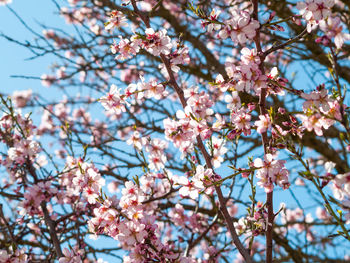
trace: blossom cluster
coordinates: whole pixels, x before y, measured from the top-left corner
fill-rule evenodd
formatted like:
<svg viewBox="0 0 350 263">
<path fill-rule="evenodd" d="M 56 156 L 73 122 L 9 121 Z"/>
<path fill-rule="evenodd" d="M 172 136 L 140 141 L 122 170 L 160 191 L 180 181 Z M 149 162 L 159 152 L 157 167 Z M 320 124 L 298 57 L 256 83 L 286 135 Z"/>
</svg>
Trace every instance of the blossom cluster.
<svg viewBox="0 0 350 263">
<path fill-rule="evenodd" d="M 316 28 L 320 21 L 324 20 L 325 19 L 329 16 L 331 15 L 331 8 L 332 8 L 334 4 L 334 0 L 307 0 L 304 2 L 299 2 L 297 3 L 297 7 L 300 11 L 300 13 L 307 22 L 307 30 L 309 33 L 314 29 Z"/>
<path fill-rule="evenodd" d="M 35 139 L 36 132 L 35 127 L 32 122 L 28 115 L 24 116 L 19 112 L 12 114 L 5 114 L 1 117 L 0 122 L 0 133 L 2 142 L 9 146 L 7 152 L 6 159 L 1 160 L 1 164 L 6 168 L 8 172 L 11 176 L 13 180 L 20 177 L 21 172 L 21 168 L 24 164 L 33 162 L 37 161 L 40 167 L 40 162 L 38 156 L 41 150 L 39 143 Z"/>
<path fill-rule="evenodd" d="M 274 185 L 278 185 L 284 189 L 289 188 L 290 184 L 288 180 L 289 172 L 283 165 L 287 162 L 283 160 L 276 160 L 272 154 L 269 153 L 264 155 L 264 160 L 258 158 L 254 160 L 254 167 L 258 169 L 256 176 L 259 180 L 256 184 L 264 188 L 267 193 L 273 191 Z"/>
<path fill-rule="evenodd" d="M 58 195 L 59 202 L 68 203 L 76 201 L 77 197 L 81 197 L 80 203 L 84 205 L 84 200 L 93 205 L 97 202 L 101 188 L 105 185 L 105 180 L 101 176 L 98 169 L 91 163 L 85 162 L 80 159 L 76 159 L 70 156 L 68 156 L 66 160 L 66 167 L 62 174 L 60 175 L 59 182 L 64 188 Z"/>
<path fill-rule="evenodd" d="M 251 119 L 251 112 L 253 111 L 254 107 L 253 105 L 248 105 L 248 107 L 241 106 L 241 103 L 237 92 L 232 92 L 232 96 L 230 95 L 226 95 L 225 99 L 227 103 L 227 107 L 231 110 L 230 118 L 232 127 L 231 126 L 232 129 L 228 136 L 231 140 L 232 139 L 236 136 L 240 135 L 242 133 L 245 135 L 250 135 L 251 133 L 251 126 L 252 128 Z"/>
<path fill-rule="evenodd" d="M 94 217 L 90 219 L 89 224 L 90 231 L 97 234 L 104 233 L 114 238 L 120 242 L 123 248 L 130 251 L 129 255 L 124 257 L 123 262 L 143 262 L 147 259 L 154 259 L 162 262 L 166 260 L 170 262 L 175 262 L 179 255 L 173 253 L 170 245 L 163 243 L 160 239 L 159 226 L 155 223 L 155 218 L 152 214 L 154 204 L 149 206 L 142 204 L 145 199 L 145 193 L 141 190 L 150 186 L 144 179 L 139 181 L 147 183 L 141 187 L 130 181 L 125 182 L 125 188 L 122 189 L 122 195 L 120 200 L 113 198 L 109 198 L 104 200 L 99 207 L 94 209 Z"/>
<path fill-rule="evenodd" d="M 166 96 L 169 93 L 165 90 L 164 86 L 155 79 L 147 81 L 141 76 L 140 77 L 141 81 L 136 84 L 131 83 L 124 91 L 120 88 L 113 84 L 112 84 L 108 93 L 104 96 L 99 99 L 99 100 L 102 105 L 107 111 L 107 115 L 115 115 L 119 116 L 126 111 L 126 106 L 130 106 L 132 104 L 140 103 L 147 98 L 151 98 L 160 99 Z"/>
<path fill-rule="evenodd" d="M 319 136 L 323 135 L 323 129 L 327 129 L 336 123 L 335 122 L 341 120 L 341 109 L 338 101 L 331 98 L 327 90 L 321 84 L 317 90 L 307 94 L 302 92 L 301 97 L 307 100 L 303 104 L 303 109 L 306 114 L 301 114 L 295 115 L 302 121 L 303 127 L 309 131 L 313 131 Z"/>
<path fill-rule="evenodd" d="M 29 259 L 28 254 L 27 256 L 26 251 L 24 248 L 20 249 L 17 248 L 14 252 L 15 253 L 9 253 L 5 250 L 0 250 L 0 262 L 13 263 L 25 263 L 30 262 Z"/>
<path fill-rule="evenodd" d="M 179 192 L 180 196 L 185 197 L 189 197 L 194 200 L 196 200 L 201 192 L 203 191 L 207 194 L 211 195 L 214 191 L 213 184 L 220 179 L 220 176 L 213 173 L 213 170 L 209 168 L 207 170 L 203 165 L 198 165 L 194 174 L 191 180 L 184 176 L 177 177 L 176 183 L 181 186 Z"/>
<path fill-rule="evenodd" d="M 332 174 L 332 171 L 336 164 L 329 162 L 325 164 L 325 166 L 328 180 L 332 181 L 331 189 L 335 198 L 340 201 L 340 205 L 343 210 L 344 210 L 345 214 L 346 224 L 350 224 L 350 173 L 339 174 L 335 175 Z"/>
<path fill-rule="evenodd" d="M 25 189 L 24 198 L 20 205 L 19 206 L 21 210 L 19 215 L 26 216 L 28 215 L 31 216 L 37 215 L 42 216 L 41 204 L 44 202 L 49 202 L 57 193 L 57 188 L 52 186 L 50 181 L 45 181 L 47 182 L 40 182 L 31 186 L 30 186 Z"/>
<path fill-rule="evenodd" d="M 261 88 L 266 88 L 267 84 L 267 76 L 264 75 L 259 68 L 260 59 L 257 53 L 256 49 L 249 49 L 245 47 L 241 51 L 241 59 L 238 66 L 230 62 L 226 62 L 226 70 L 228 75 L 232 80 L 230 84 L 229 88 L 233 88 L 237 91 L 243 91 L 247 92 L 254 91 L 255 94 L 260 94 Z"/>
<path fill-rule="evenodd" d="M 140 152 L 141 152 L 144 146 L 145 151 L 149 153 L 148 158 L 148 168 L 151 170 L 155 171 L 159 171 L 164 168 L 165 168 L 165 164 L 167 161 L 167 157 L 165 153 L 165 151 L 168 147 L 168 143 L 165 141 L 158 138 L 150 139 L 152 138 L 142 137 L 139 131 L 134 131 L 130 138 L 127 140 L 127 144 L 132 145 L 133 145 L 136 150 Z"/>
<path fill-rule="evenodd" d="M 316 42 L 321 43 L 327 46 L 329 45 L 332 39 L 334 39 L 334 43 L 337 49 L 341 49 L 345 41 L 346 41 L 350 40 L 350 34 L 343 31 L 343 27 L 341 21 L 341 19 L 337 16 L 330 16 L 325 20 L 321 20 L 319 24 L 320 29 L 325 33 L 325 35 L 316 39 Z"/>
<path fill-rule="evenodd" d="M 239 222 L 235 222 L 235 226 L 239 234 L 243 234 L 248 235 L 250 232 L 253 236 L 257 236 L 265 232 L 267 224 L 267 219 L 268 215 L 267 212 L 266 207 L 263 206 L 263 203 L 259 202 L 257 202 L 256 206 L 254 210 L 255 211 L 251 211 L 252 216 L 242 217 L 237 221 Z"/>
<path fill-rule="evenodd" d="M 81 258 L 83 252 L 84 251 L 76 249 L 69 250 L 68 248 L 64 248 L 62 252 L 64 256 L 59 259 L 59 263 L 81 263 L 83 262 Z"/>
<path fill-rule="evenodd" d="M 223 39 L 230 37 L 233 42 L 237 44 L 245 44 L 248 40 L 252 40 L 256 34 L 256 29 L 258 29 L 260 25 L 258 21 L 252 19 L 250 12 L 242 10 L 231 9 L 231 13 L 232 17 L 228 20 L 224 22 L 224 27 L 219 33 L 220 38 Z"/>
<path fill-rule="evenodd" d="M 209 97 L 209 95 L 203 92 L 199 92 L 199 87 L 191 87 L 184 91 L 185 98 L 187 98 L 187 106 L 184 111 L 180 110 L 177 111 L 176 115 L 179 120 L 178 121 L 170 119 L 169 118 L 164 120 L 165 136 L 166 138 L 174 143 L 175 147 L 179 148 L 182 153 L 182 158 L 184 158 L 187 153 L 192 153 L 194 145 L 197 136 L 201 136 L 203 139 L 207 139 L 211 134 L 211 132 L 207 124 L 207 120 L 214 112 L 210 109 L 213 104 Z"/>
<path fill-rule="evenodd" d="M 115 28 L 123 27 L 128 25 L 126 21 L 126 19 L 123 13 L 119 11 L 114 10 L 113 12 L 112 10 L 110 17 L 105 24 L 105 29 L 108 30 L 112 30 Z"/>
<path fill-rule="evenodd" d="M 25 107 L 32 98 L 32 90 L 28 90 L 14 91 L 12 95 L 12 99 L 14 104 L 17 108 L 21 108 Z"/>
</svg>

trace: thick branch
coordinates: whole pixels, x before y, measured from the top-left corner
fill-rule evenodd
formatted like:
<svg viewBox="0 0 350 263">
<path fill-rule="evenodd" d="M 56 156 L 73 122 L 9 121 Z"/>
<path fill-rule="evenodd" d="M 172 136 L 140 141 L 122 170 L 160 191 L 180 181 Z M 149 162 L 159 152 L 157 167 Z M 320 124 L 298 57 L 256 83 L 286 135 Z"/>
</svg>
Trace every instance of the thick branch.
<svg viewBox="0 0 350 263">
<path fill-rule="evenodd" d="M 56 225 L 56 224 L 51 218 L 47 209 L 45 200 L 43 201 L 40 206 L 41 206 L 44 216 L 44 220 L 49 230 L 50 235 L 52 243 L 55 249 L 57 257 L 59 258 L 63 257 L 63 255 L 58 237 L 55 229 Z M 29 172 L 36 182 L 38 180 L 37 177 L 38 179 L 35 169 L 32 164 L 28 159 L 27 162 L 27 167 Z"/>
</svg>

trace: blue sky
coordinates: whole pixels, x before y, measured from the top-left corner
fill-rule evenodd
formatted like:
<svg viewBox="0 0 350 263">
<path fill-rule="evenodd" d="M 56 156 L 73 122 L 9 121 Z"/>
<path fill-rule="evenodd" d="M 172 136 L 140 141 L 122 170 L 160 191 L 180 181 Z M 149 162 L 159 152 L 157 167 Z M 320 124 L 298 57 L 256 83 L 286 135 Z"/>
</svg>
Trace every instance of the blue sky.
<svg viewBox="0 0 350 263">
<path fill-rule="evenodd" d="M 15 90 L 30 89 L 37 91 L 40 89 L 41 94 L 48 95 L 53 92 L 42 87 L 39 80 L 32 80 L 17 78 L 11 78 L 12 75 L 20 75 L 40 77 L 43 73 L 47 72 L 49 66 L 52 61 L 49 57 L 43 57 L 38 59 L 26 61 L 32 54 L 24 47 L 19 46 L 14 43 L 11 43 L 5 39 L 0 37 L 0 77 L 1 81 L 0 90 L 2 92 L 11 93 Z M 56 11 L 52 1 L 44 0 L 37 0 L 33 1 L 23 0 L 15 0 L 9 6 L 16 11 L 19 16 L 31 27 L 40 34 L 42 30 L 38 23 L 42 23 L 48 26 L 64 25 L 64 21 L 57 16 L 51 14 Z M 0 6 L 0 32 L 19 41 L 33 40 L 33 34 L 26 29 L 9 9 L 5 6 Z"/>
</svg>

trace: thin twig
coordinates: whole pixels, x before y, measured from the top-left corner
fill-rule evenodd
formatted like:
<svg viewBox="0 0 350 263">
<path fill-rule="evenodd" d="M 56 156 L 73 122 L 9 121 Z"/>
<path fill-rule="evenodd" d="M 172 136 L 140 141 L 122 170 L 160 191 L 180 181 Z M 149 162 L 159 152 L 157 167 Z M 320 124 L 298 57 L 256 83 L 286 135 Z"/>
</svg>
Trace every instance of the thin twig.
<svg viewBox="0 0 350 263">
<path fill-rule="evenodd" d="M 307 32 L 307 28 L 305 28 L 300 34 L 279 45 L 272 47 L 264 52 L 263 55 L 263 57 L 265 57 L 269 55 L 271 53 L 284 48 L 289 45 L 295 42 L 303 37 Z"/>
<path fill-rule="evenodd" d="M 16 244 L 16 239 L 14 235 L 13 236 L 13 231 L 11 227 L 7 221 L 5 216 L 4 215 L 3 210 L 3 206 L 4 205 L 0 204 L 0 217 L 4 223 L 8 230 L 11 240 L 15 246 Z"/>
</svg>

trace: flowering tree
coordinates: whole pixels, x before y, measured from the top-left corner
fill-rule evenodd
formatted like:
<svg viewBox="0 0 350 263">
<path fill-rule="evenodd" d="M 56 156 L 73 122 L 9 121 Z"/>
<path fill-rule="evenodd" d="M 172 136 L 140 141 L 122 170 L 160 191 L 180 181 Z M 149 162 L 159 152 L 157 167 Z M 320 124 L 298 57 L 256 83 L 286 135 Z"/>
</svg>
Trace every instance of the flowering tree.
<svg viewBox="0 0 350 263">
<path fill-rule="evenodd" d="M 41 80 L 42 85 L 55 91 L 55 97 L 49 100 L 30 89 L 1 94 L 2 112 L 0 131 L 2 146 L 1 157 L 0 262 L 102 262 L 106 261 L 146 262 L 349 262 L 350 174 L 349 163 L 350 137 L 347 86 L 350 82 L 349 47 L 350 3 L 346 0 L 266 1 L 262 0 L 216 1 L 148 1 L 80 0 L 54 1 L 60 14 L 73 29 L 75 34 L 56 28 L 43 28 L 42 34 L 34 31 L 24 21 L 19 19 L 36 37 L 32 42 L 16 40 L 7 35 L 1 37 L 30 49 L 34 58 L 49 55 L 57 57 L 51 70 L 40 77 L 21 76 Z M 18 16 L 9 4 L 9 10 Z"/>
</svg>

